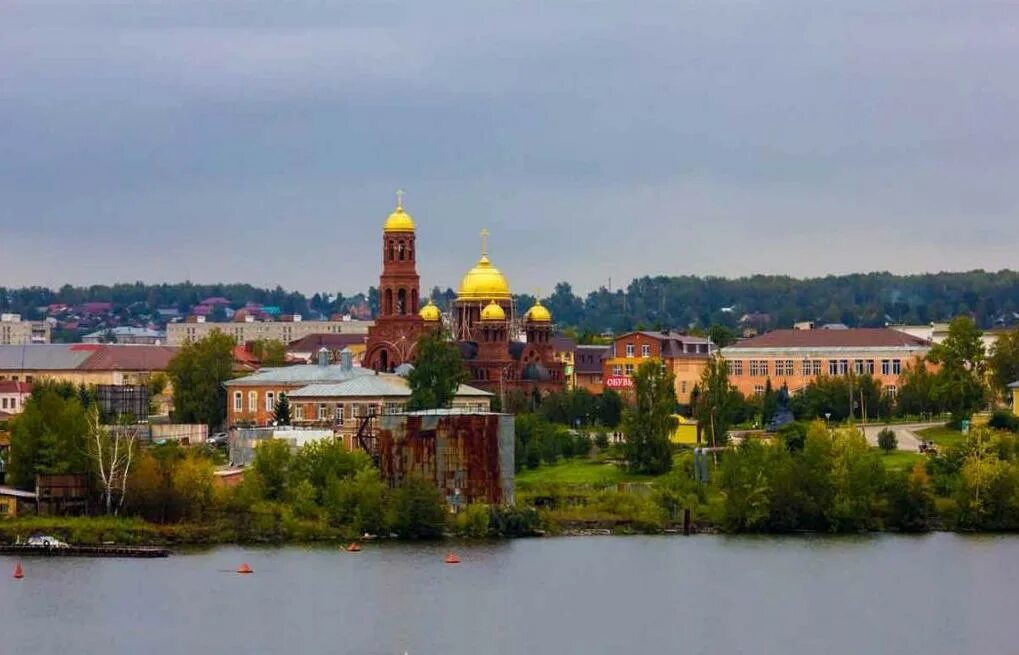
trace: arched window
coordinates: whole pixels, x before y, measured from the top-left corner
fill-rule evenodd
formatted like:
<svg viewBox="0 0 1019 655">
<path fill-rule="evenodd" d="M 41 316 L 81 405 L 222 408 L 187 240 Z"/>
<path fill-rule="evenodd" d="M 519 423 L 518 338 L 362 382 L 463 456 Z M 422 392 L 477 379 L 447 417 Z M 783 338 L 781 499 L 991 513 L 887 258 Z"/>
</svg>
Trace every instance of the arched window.
<svg viewBox="0 0 1019 655">
<path fill-rule="evenodd" d="M 388 242 L 387 252 L 388 250 L 388 261 L 394 261 L 394 242 L 391 238 Z"/>
<path fill-rule="evenodd" d="M 404 316 L 407 312 L 407 294 L 406 289 L 400 288 L 397 293 L 396 313 Z"/>
<path fill-rule="evenodd" d="M 404 241 L 399 241 L 397 246 L 398 258 L 402 262 L 405 258 L 405 253 L 406 251 Z"/>
<path fill-rule="evenodd" d="M 386 289 L 384 295 L 383 314 L 388 315 L 393 313 L 393 294 L 391 289 Z"/>
</svg>

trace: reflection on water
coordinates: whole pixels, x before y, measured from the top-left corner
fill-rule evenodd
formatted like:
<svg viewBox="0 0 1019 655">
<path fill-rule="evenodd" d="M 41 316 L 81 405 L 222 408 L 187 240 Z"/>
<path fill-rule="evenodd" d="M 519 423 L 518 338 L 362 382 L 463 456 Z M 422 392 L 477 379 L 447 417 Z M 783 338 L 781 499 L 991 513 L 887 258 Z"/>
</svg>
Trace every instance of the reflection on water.
<svg viewBox="0 0 1019 655">
<path fill-rule="evenodd" d="M 173 654 L 180 653 L 526 653 L 772 653 L 793 654 L 922 653 L 926 655 L 1011 652 L 1019 642 L 1019 624 L 1014 617 L 1019 584 L 1019 536 L 968 537 L 940 534 L 917 537 L 616 537 L 519 540 L 479 544 L 367 545 L 360 554 L 347 554 L 336 547 L 228 548 L 192 552 L 161 560 L 26 559 L 24 580 L 0 579 L 0 652 Z M 460 565 L 444 565 L 441 560 L 452 547 L 462 558 Z M 246 561 L 255 569 L 250 577 L 228 573 Z M 0 570 L 12 571 L 14 560 L 0 557 Z"/>
</svg>

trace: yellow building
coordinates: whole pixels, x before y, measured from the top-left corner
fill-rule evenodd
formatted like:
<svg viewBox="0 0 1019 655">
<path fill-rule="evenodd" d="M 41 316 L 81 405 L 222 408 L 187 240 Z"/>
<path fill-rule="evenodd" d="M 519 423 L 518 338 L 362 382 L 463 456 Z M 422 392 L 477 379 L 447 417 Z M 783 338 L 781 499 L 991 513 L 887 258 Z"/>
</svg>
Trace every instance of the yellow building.
<svg viewBox="0 0 1019 655">
<path fill-rule="evenodd" d="M 1019 380 L 1009 385 L 1012 395 L 1012 405 L 1013 413 L 1019 416 Z"/>
<path fill-rule="evenodd" d="M 698 424 L 696 420 L 682 416 L 674 413 L 673 418 L 677 419 L 677 426 L 670 437 L 670 441 L 674 444 L 693 445 L 698 444 Z"/>
</svg>

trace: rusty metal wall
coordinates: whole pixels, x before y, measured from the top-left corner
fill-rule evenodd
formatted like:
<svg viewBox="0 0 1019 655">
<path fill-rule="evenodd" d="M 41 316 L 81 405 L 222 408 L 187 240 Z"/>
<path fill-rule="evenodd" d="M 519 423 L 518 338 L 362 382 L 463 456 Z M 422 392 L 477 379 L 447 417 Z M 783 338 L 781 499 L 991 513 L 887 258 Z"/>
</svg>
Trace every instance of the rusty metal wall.
<svg viewBox="0 0 1019 655">
<path fill-rule="evenodd" d="M 451 506 L 455 507 L 477 502 L 496 504 L 511 504 L 513 500 L 514 444 L 513 416 L 488 413 L 473 414 L 406 414 L 381 417 L 378 434 L 379 464 L 383 479 L 393 487 L 409 476 L 420 476 L 434 481 L 443 492 Z"/>
</svg>

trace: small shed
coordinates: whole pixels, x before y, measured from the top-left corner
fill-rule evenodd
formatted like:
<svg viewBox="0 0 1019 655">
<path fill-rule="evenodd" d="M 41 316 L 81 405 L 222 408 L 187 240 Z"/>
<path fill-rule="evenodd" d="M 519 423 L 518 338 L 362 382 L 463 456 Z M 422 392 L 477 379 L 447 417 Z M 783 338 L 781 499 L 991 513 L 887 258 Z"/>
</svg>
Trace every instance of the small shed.
<svg viewBox="0 0 1019 655">
<path fill-rule="evenodd" d="M 14 518 L 20 514 L 29 513 L 34 513 L 36 509 L 36 501 L 37 497 L 34 492 L 20 490 L 6 486 L 0 486 L 0 518 Z"/>
</svg>

